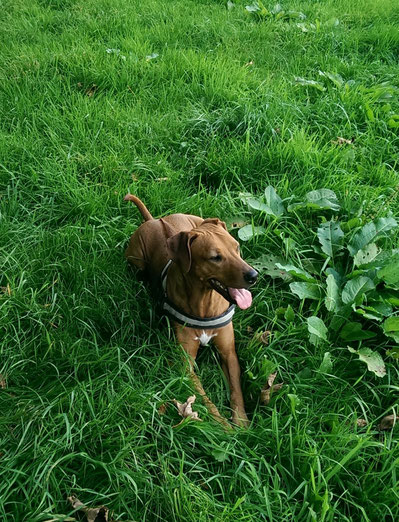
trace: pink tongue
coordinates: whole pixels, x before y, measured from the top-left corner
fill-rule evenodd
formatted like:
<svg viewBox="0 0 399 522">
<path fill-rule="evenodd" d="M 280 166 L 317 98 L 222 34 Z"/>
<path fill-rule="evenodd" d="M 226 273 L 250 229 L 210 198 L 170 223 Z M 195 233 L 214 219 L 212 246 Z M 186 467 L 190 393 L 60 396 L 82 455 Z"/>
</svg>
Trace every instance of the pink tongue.
<svg viewBox="0 0 399 522">
<path fill-rule="evenodd" d="M 231 297 L 235 300 L 238 306 L 242 309 L 246 309 L 251 306 L 252 301 L 252 297 L 251 293 L 247 290 L 246 289 L 242 289 L 228 288 L 229 293 Z"/>
</svg>

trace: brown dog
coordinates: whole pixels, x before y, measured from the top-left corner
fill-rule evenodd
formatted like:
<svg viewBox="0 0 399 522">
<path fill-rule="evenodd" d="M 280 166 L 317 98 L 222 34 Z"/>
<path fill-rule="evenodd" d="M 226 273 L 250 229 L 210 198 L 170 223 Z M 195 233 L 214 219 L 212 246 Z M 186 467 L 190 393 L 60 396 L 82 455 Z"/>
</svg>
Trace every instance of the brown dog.
<svg viewBox="0 0 399 522">
<path fill-rule="evenodd" d="M 154 219 L 139 198 L 129 194 L 124 198 L 135 203 L 145 220 L 132 236 L 125 254 L 128 261 L 146 272 L 152 281 L 162 281 L 165 295 L 164 308 L 172 320 L 178 340 L 190 358 L 190 372 L 195 386 L 211 413 L 221 423 L 228 424 L 206 395 L 200 382 L 194 371 L 194 364 L 200 344 L 205 345 L 212 339 L 220 354 L 223 370 L 229 383 L 233 423 L 240 425 L 247 425 L 248 421 L 245 411 L 240 382 L 240 369 L 235 349 L 234 333 L 231 319 L 234 312 L 234 304 L 244 309 L 250 306 L 252 301 L 251 293 L 246 289 L 256 282 L 258 273 L 240 258 L 238 242 L 227 232 L 225 223 L 216 218 L 206 219 L 191 215 L 175 214 L 159 219 Z"/>
</svg>

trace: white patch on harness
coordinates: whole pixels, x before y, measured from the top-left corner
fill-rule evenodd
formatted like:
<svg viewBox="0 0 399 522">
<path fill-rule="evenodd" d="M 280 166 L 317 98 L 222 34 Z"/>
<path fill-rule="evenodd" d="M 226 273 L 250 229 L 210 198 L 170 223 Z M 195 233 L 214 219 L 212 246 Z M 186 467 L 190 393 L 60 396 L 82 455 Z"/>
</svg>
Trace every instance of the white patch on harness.
<svg viewBox="0 0 399 522">
<path fill-rule="evenodd" d="M 195 337 L 194 340 L 199 340 L 201 345 L 204 346 L 208 345 L 212 338 L 218 335 L 217 333 L 209 335 L 203 330 L 200 336 L 199 337 Z"/>
</svg>

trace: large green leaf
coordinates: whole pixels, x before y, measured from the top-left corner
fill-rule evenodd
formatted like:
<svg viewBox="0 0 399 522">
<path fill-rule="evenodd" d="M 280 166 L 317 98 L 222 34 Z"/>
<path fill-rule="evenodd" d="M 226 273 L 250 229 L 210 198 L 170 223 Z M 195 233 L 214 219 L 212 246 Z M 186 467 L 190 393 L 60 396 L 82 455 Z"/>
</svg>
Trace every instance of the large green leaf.
<svg viewBox="0 0 399 522">
<path fill-rule="evenodd" d="M 340 309 L 335 311 L 334 314 L 331 319 L 330 326 L 329 324 L 330 331 L 334 332 L 338 332 L 343 325 L 347 322 L 352 312 L 352 306 L 350 305 L 343 305 Z"/>
<path fill-rule="evenodd" d="M 319 75 L 325 77 L 327 77 L 337 88 L 341 88 L 344 84 L 344 80 L 343 79 L 339 74 L 335 73 L 334 73 L 319 71 Z"/>
<path fill-rule="evenodd" d="M 333 365 L 330 352 L 325 352 L 322 363 L 321 363 L 319 368 L 319 372 L 324 373 L 330 373 Z"/>
<path fill-rule="evenodd" d="M 254 260 L 249 261 L 251 265 L 257 270 L 260 270 L 268 275 L 274 279 L 279 278 L 286 280 L 292 280 L 292 276 L 287 272 L 276 267 L 276 263 L 282 263 L 283 261 L 280 257 L 269 254 L 265 254 L 260 257 Z"/>
<path fill-rule="evenodd" d="M 257 226 L 247 225 L 239 229 L 238 233 L 238 237 L 243 241 L 248 241 L 254 237 L 258 235 L 262 235 L 266 232 L 265 228 L 261 226 Z"/>
<path fill-rule="evenodd" d="M 288 206 L 288 211 L 291 211 L 303 208 L 316 209 L 329 209 L 335 211 L 339 211 L 340 207 L 336 194 L 332 191 L 328 189 L 320 189 L 307 193 L 305 197 L 306 201 L 292 204 Z"/>
<path fill-rule="evenodd" d="M 292 277 L 302 280 L 300 281 L 312 282 L 316 282 L 315 278 L 308 273 L 302 269 L 295 267 L 292 265 L 285 265 L 278 263 L 276 263 L 276 267 L 283 271 L 288 272 Z"/>
<path fill-rule="evenodd" d="M 362 307 L 366 310 L 371 310 L 375 311 L 383 316 L 387 317 L 391 315 L 393 310 L 391 304 L 388 302 L 382 301 L 384 300 L 376 301 L 371 299 L 369 300 L 368 301 L 368 306 L 364 306 Z"/>
<path fill-rule="evenodd" d="M 305 20 L 306 16 L 303 12 L 290 10 L 285 13 L 284 11 L 281 12 L 276 15 L 276 20 L 281 19 L 279 18 L 294 20 L 292 19 L 301 20 Z"/>
<path fill-rule="evenodd" d="M 244 204 L 247 204 L 249 198 L 250 199 L 254 199 L 253 194 L 252 194 L 248 192 L 240 192 L 239 195 L 239 197 Z"/>
<path fill-rule="evenodd" d="M 262 211 L 271 216 L 278 217 L 282 216 L 285 212 L 285 208 L 283 203 L 281 199 L 277 194 L 275 190 L 272 186 L 268 186 L 265 191 L 265 195 L 266 203 L 259 199 L 254 197 L 248 193 L 241 193 L 240 197 L 243 202 L 247 203 L 249 207 L 255 210 Z"/>
<path fill-rule="evenodd" d="M 353 218 L 352 218 L 346 222 L 342 222 L 341 220 L 341 227 L 344 231 L 345 232 L 349 232 L 349 231 L 362 225 L 362 221 L 360 217 L 355 217 Z"/>
<path fill-rule="evenodd" d="M 364 330 L 362 328 L 362 324 L 357 322 L 348 322 L 342 329 L 340 333 L 341 338 L 347 341 L 356 341 L 369 339 L 374 337 L 377 335 L 375 332 Z"/>
<path fill-rule="evenodd" d="M 265 7 L 261 1 L 262 0 L 258 0 L 258 1 L 253 3 L 253 4 L 245 6 L 246 10 L 254 15 L 263 19 L 267 17 L 271 16 L 271 12 Z"/>
<path fill-rule="evenodd" d="M 308 329 L 310 342 L 314 345 L 317 346 L 323 342 L 327 341 L 327 334 L 328 330 L 323 321 L 319 318 L 315 316 L 310 316 L 307 320 Z"/>
<path fill-rule="evenodd" d="M 288 324 L 294 321 L 295 319 L 295 313 L 291 305 L 288 305 L 288 306 L 284 314 L 284 317 Z"/>
<path fill-rule="evenodd" d="M 273 215 L 277 217 L 282 216 L 285 212 L 285 208 L 281 198 L 278 195 L 273 187 L 269 185 L 265 190 L 265 195 L 266 203 L 269 209 L 268 213 Z"/>
<path fill-rule="evenodd" d="M 334 258 L 335 254 L 342 248 L 342 243 L 344 235 L 343 231 L 341 230 L 339 222 L 333 221 L 329 221 L 321 224 L 317 231 L 317 235 L 321 245 L 323 251 L 328 257 Z"/>
<path fill-rule="evenodd" d="M 375 301 L 368 298 L 368 305 L 363 305 L 355 310 L 358 314 L 368 319 L 374 320 L 381 321 L 386 317 L 390 316 L 393 310 L 391 305 L 389 302 L 381 301 Z"/>
<path fill-rule="evenodd" d="M 363 294 L 375 288 L 373 281 L 369 277 L 361 276 L 348 281 L 343 289 L 342 294 L 342 299 L 343 303 L 348 304 L 353 303 L 360 304 Z"/>
<path fill-rule="evenodd" d="M 386 335 L 392 338 L 397 342 L 399 343 L 399 316 L 392 316 L 385 320 L 382 326 L 385 334 Z"/>
<path fill-rule="evenodd" d="M 317 284 L 306 282 L 294 282 L 289 285 L 291 292 L 298 296 L 301 299 L 307 299 L 305 298 L 316 300 L 320 299 L 320 290 Z"/>
<path fill-rule="evenodd" d="M 306 199 L 309 203 L 314 205 L 320 208 L 325 208 L 333 210 L 339 210 L 340 206 L 336 194 L 332 190 L 328 189 L 321 189 L 315 190 L 310 192 L 305 195 Z"/>
<path fill-rule="evenodd" d="M 371 268 L 380 269 L 388 265 L 392 259 L 392 258 L 398 254 L 399 254 L 399 249 L 394 249 L 382 250 L 380 249 L 377 255 L 374 260 L 366 265 L 363 265 L 362 268 Z"/>
<path fill-rule="evenodd" d="M 359 350 L 355 350 L 349 347 L 348 346 L 348 350 L 353 353 L 356 353 L 359 357 L 359 359 L 367 364 L 368 370 L 372 372 L 379 377 L 383 377 L 386 375 L 386 371 L 384 363 L 381 356 L 377 352 L 373 352 L 370 348 L 360 348 Z"/>
<path fill-rule="evenodd" d="M 358 251 L 354 257 L 354 262 L 355 266 L 362 266 L 370 263 L 375 260 L 379 253 L 379 250 L 376 243 L 370 243 L 362 249 Z"/>
<path fill-rule="evenodd" d="M 242 216 L 238 215 L 228 218 L 225 220 L 227 228 L 229 231 L 233 230 L 238 229 L 248 224 L 250 220 L 246 217 L 241 215 Z"/>
<path fill-rule="evenodd" d="M 325 91 L 326 89 L 321 83 L 313 80 L 309 80 L 301 77 L 295 77 L 295 80 L 297 84 L 302 85 L 307 87 L 311 87 L 321 91 Z"/>
<path fill-rule="evenodd" d="M 384 289 L 379 291 L 379 293 L 381 297 L 382 298 L 387 302 L 393 306 L 395 307 L 399 307 L 399 291 L 397 291 L 389 289 Z"/>
<path fill-rule="evenodd" d="M 264 203 L 258 199 L 256 198 L 248 198 L 247 197 L 246 202 L 250 208 L 257 210 L 263 211 L 269 213 L 269 207 Z"/>
<path fill-rule="evenodd" d="M 343 278 L 342 274 L 332 268 L 328 268 L 327 267 L 326 272 L 329 276 L 331 274 L 334 278 L 338 286 L 341 286 L 343 282 Z"/>
<path fill-rule="evenodd" d="M 245 6 L 245 9 L 249 12 L 257 12 L 261 10 L 260 5 L 259 7 L 258 3 L 256 3 L 249 5 Z"/>
<path fill-rule="evenodd" d="M 365 246 L 374 241 L 380 236 L 385 235 L 397 226 L 396 220 L 392 217 L 386 218 L 379 218 L 373 221 L 368 223 L 361 228 L 354 236 L 348 246 L 349 252 L 354 256 L 359 250 L 364 249 Z"/>
<path fill-rule="evenodd" d="M 399 289 L 399 254 L 395 254 L 386 265 L 377 272 L 377 276 L 381 279 L 383 279 L 386 284 L 394 288 Z"/>
<path fill-rule="evenodd" d="M 339 287 L 333 274 L 328 274 L 326 281 L 327 286 L 326 291 L 325 305 L 328 311 L 334 311 L 339 309 L 342 304 Z"/>
</svg>

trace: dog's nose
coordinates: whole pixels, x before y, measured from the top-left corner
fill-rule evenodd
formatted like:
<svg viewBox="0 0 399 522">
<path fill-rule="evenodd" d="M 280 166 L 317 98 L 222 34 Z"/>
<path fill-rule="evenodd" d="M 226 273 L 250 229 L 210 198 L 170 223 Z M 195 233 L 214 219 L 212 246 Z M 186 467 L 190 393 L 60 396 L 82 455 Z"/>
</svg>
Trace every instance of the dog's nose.
<svg viewBox="0 0 399 522">
<path fill-rule="evenodd" d="M 244 280 L 250 284 L 254 284 L 256 281 L 258 276 L 258 272 L 256 270 L 252 269 L 250 269 L 250 270 L 244 273 Z"/>
</svg>

